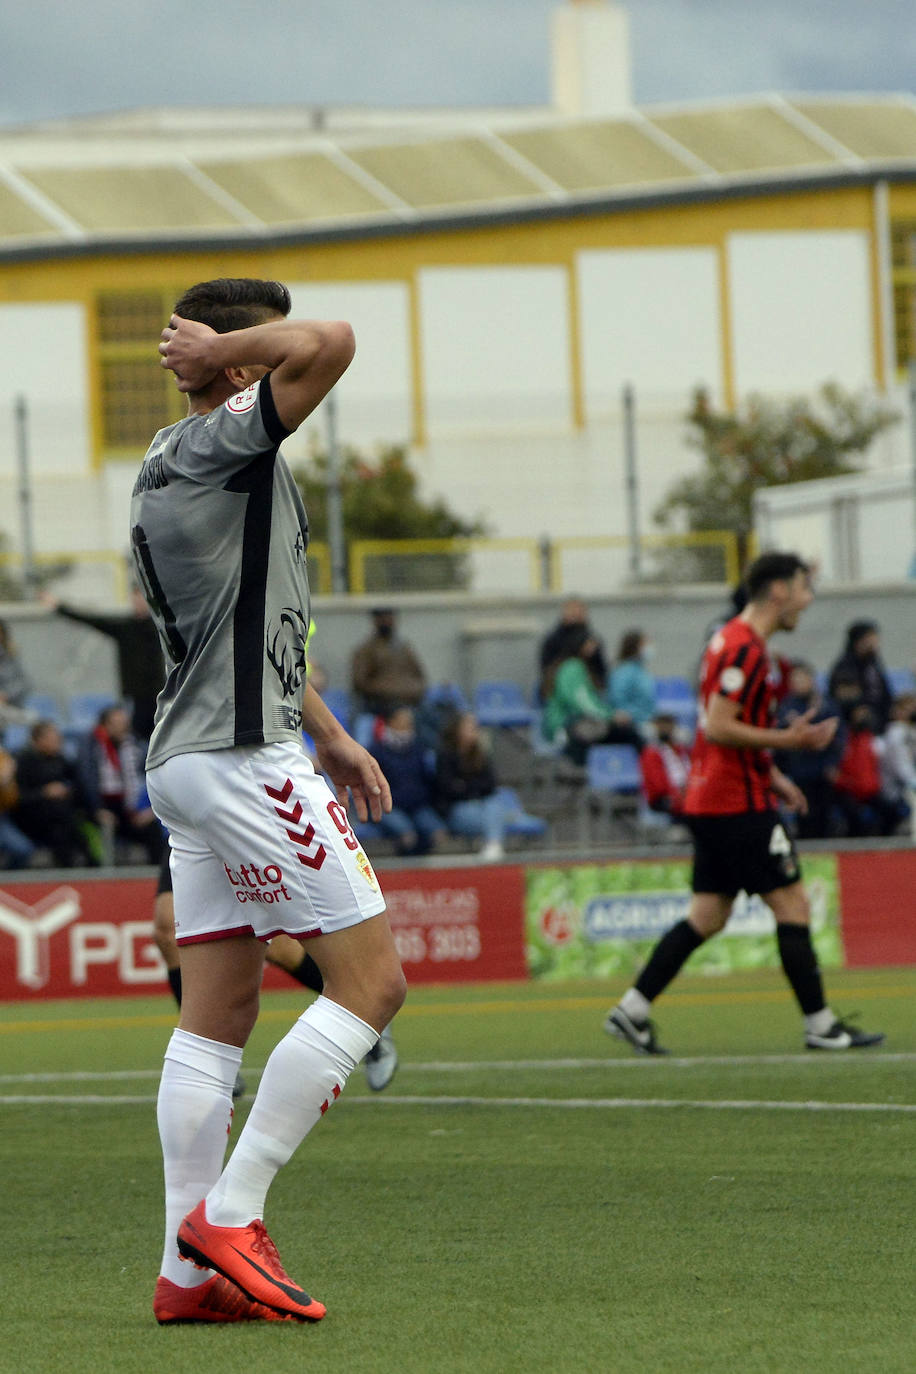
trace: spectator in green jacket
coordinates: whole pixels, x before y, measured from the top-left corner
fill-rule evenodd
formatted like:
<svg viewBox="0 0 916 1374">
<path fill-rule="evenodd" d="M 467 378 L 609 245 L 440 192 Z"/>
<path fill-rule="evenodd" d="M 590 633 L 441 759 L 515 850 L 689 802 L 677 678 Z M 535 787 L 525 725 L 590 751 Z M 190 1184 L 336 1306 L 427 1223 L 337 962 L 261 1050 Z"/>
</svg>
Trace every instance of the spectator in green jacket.
<svg viewBox="0 0 916 1374">
<path fill-rule="evenodd" d="M 649 669 L 654 647 L 646 634 L 640 629 L 629 629 L 621 638 L 616 662 L 611 672 L 608 689 L 608 698 L 611 707 L 621 721 L 625 718 L 636 728 L 644 742 L 647 728 L 654 716 L 656 695 L 654 679 Z"/>
<path fill-rule="evenodd" d="M 641 749 L 642 739 L 627 716 L 614 711 L 603 693 L 593 668 L 596 641 L 585 626 L 569 643 L 569 656 L 560 663 L 550 677 L 543 721 L 543 730 L 548 741 L 562 737 L 564 750 L 575 763 L 583 764 L 590 745 L 600 743 L 625 743 Z"/>
</svg>

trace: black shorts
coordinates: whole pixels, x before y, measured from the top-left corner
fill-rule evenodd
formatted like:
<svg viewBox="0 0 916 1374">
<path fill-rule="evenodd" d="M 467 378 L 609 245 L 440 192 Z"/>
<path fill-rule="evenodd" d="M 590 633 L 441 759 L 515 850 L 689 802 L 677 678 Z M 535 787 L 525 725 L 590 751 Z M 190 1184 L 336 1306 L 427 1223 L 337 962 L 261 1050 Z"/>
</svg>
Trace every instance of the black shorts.
<svg viewBox="0 0 916 1374">
<path fill-rule="evenodd" d="M 801 876 L 797 852 L 776 810 L 719 816 L 686 816 L 694 841 L 693 891 L 733 897 L 742 890 L 749 894 L 765 893 L 794 884 Z"/>
<path fill-rule="evenodd" d="M 170 865 L 170 845 L 166 843 L 163 850 L 161 861 L 156 896 L 166 893 L 171 893 L 173 889 Z"/>
</svg>

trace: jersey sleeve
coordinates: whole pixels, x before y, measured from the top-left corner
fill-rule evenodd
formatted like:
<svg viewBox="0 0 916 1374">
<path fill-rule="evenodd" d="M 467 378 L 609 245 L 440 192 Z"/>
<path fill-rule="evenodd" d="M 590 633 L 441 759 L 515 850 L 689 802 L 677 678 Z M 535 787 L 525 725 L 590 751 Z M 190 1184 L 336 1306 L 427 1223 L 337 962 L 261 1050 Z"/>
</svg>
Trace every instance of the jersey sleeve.
<svg viewBox="0 0 916 1374">
<path fill-rule="evenodd" d="M 208 482 L 225 481 L 259 457 L 276 453 L 281 442 L 290 434 L 277 415 L 268 375 L 230 398 L 207 416 L 203 423 L 185 431 L 180 437 L 175 458 L 178 466 L 190 476 Z"/>
<path fill-rule="evenodd" d="M 758 645 L 746 641 L 734 646 L 726 645 L 720 654 L 717 662 L 711 665 L 711 677 L 708 696 L 720 695 L 743 706 L 760 687 L 761 677 L 765 678 L 767 670 L 766 660 Z"/>
</svg>

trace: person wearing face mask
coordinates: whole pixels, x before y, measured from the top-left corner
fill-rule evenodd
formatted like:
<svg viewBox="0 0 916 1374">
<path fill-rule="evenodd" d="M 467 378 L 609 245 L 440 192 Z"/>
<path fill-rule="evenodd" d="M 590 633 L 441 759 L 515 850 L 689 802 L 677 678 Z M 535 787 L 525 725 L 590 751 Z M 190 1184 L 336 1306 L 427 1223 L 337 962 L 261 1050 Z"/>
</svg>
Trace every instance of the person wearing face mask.
<svg viewBox="0 0 916 1374">
<path fill-rule="evenodd" d="M 655 739 L 643 749 L 640 760 L 647 803 L 651 810 L 677 818 L 682 815 L 690 764 L 690 750 L 676 738 L 677 722 L 673 716 L 661 713 L 654 717 Z"/>
<path fill-rule="evenodd" d="M 356 650 L 353 656 L 351 670 L 352 689 L 361 710 L 381 715 L 400 705 L 415 707 L 422 701 L 427 685 L 427 674 L 414 648 L 397 634 L 397 613 L 389 607 L 380 607 L 372 610 L 373 632 Z"/>
<path fill-rule="evenodd" d="M 860 686 L 862 702 L 870 709 L 874 734 L 883 735 L 888 723 L 893 694 L 880 653 L 880 626 L 873 620 L 857 620 L 848 625 L 844 650 L 831 669 L 828 687 L 830 697 L 836 697 L 836 678 L 853 676 Z"/>
<path fill-rule="evenodd" d="M 391 788 L 392 809 L 374 823 L 374 829 L 383 836 L 393 839 L 398 856 L 416 856 L 428 854 L 440 844 L 446 833 L 445 824 L 435 805 L 433 767 L 417 735 L 414 713 L 409 707 L 399 706 L 388 712 L 383 719 L 369 749 L 383 770 Z M 372 833 L 356 824 L 356 833 L 370 838 Z"/>
<path fill-rule="evenodd" d="M 644 739 L 655 711 L 655 682 L 649 667 L 654 657 L 655 645 L 641 629 L 629 629 L 623 635 L 619 645 L 616 663 L 611 673 L 608 688 L 608 700 L 618 723 L 630 723 Z"/>
</svg>

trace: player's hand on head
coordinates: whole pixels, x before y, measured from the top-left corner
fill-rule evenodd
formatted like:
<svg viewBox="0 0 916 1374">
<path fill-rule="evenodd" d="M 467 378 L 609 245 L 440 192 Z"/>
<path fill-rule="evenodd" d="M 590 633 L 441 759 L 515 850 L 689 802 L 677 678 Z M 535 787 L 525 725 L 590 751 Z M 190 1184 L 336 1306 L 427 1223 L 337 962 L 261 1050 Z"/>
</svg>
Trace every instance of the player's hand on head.
<svg viewBox="0 0 916 1374">
<path fill-rule="evenodd" d="M 174 314 L 170 318 L 169 325 L 163 330 L 158 348 L 161 366 L 174 372 L 179 391 L 189 392 L 202 390 L 215 376 L 220 369 L 214 368 L 208 356 L 210 341 L 217 337 L 216 331 L 202 323 L 185 319 Z"/>
</svg>

